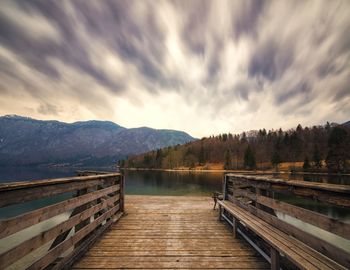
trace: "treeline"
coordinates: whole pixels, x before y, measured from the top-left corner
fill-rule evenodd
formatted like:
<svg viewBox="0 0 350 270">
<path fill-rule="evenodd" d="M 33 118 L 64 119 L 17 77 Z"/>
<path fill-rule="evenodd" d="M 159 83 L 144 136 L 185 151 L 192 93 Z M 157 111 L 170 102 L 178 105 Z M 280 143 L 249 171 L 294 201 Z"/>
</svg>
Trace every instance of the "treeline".
<svg viewBox="0 0 350 270">
<path fill-rule="evenodd" d="M 350 150 L 350 127 L 328 123 L 324 126 L 303 127 L 299 124 L 296 129 L 292 129 L 285 131 L 281 129 L 267 131 L 264 129 L 256 131 L 245 132 L 241 134 L 221 134 L 217 136 L 212 136 L 183 145 L 179 145 L 165 148 L 128 158 L 119 162 L 120 166 L 132 168 L 161 168 L 165 169 L 205 167 L 209 164 L 222 164 L 224 169 L 269 169 L 274 168 L 278 169 L 281 163 L 290 162 L 290 163 L 303 162 L 303 169 L 311 171 L 328 170 L 340 172 L 348 170 L 348 166 Z"/>
</svg>

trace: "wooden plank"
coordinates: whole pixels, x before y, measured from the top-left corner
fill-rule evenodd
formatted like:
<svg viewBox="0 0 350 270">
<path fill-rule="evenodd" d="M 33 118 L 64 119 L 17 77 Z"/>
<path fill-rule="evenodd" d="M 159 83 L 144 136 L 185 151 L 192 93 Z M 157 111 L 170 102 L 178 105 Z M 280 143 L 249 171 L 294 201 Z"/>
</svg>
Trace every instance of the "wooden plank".
<svg viewBox="0 0 350 270">
<path fill-rule="evenodd" d="M 56 238 L 51 245 L 49 249 L 50 250 L 56 246 L 60 243 L 64 241 L 68 236 L 72 228 L 70 228 L 70 229 L 63 232 L 59 235 Z M 75 207 L 70 216 L 71 217 L 78 214 L 84 210 L 83 206 L 84 207 L 85 205 L 85 209 L 87 208 L 86 206 L 92 206 L 92 205 L 88 203 L 81 206 Z M 83 195 L 87 193 L 87 190 L 91 189 L 89 188 L 84 188 L 86 189 L 81 189 L 77 191 L 77 197 Z M 83 220 L 81 220 L 79 224 L 75 224 L 78 226 L 84 222 L 87 223 L 87 219 Z M 77 227 L 75 227 L 74 230 L 77 231 Z M 96 189 L 96 186 L 95 187 Z"/>
<path fill-rule="evenodd" d="M 1 254 L 0 255 L 0 269 L 3 269 L 10 265 L 24 256 L 38 248 L 54 238 L 61 232 L 66 231 L 87 218 L 91 216 L 102 209 L 107 207 L 108 203 L 109 202 L 105 201 L 91 208 L 86 210 L 78 215 L 72 217 L 66 221 L 59 224 L 23 242 L 17 246 Z M 117 197 L 113 197 L 108 200 L 115 201 Z"/>
<path fill-rule="evenodd" d="M 192 245 L 216 245 L 234 247 L 236 243 L 239 243 L 239 246 L 242 246 L 241 240 L 237 239 L 223 238 L 219 242 L 214 239 L 171 239 L 173 238 L 165 239 L 140 239 L 126 238 L 114 237 L 107 235 L 103 235 L 105 236 L 100 237 L 98 243 L 96 243 L 95 247 L 104 247 L 113 245 L 114 246 L 131 246 L 154 245 L 187 245 L 185 246 Z"/>
<path fill-rule="evenodd" d="M 51 270 L 58 270 L 71 269 L 72 266 L 75 262 L 76 261 L 80 260 L 83 256 L 93 245 L 102 234 L 108 229 L 109 229 L 111 224 L 118 221 L 121 217 L 123 213 L 119 212 L 113 219 L 109 220 L 92 234 L 90 234 L 86 240 L 77 248 L 69 255 L 65 257 L 53 266 Z M 118 204 L 119 208 L 121 207 Z"/>
<path fill-rule="evenodd" d="M 324 202 L 330 204 L 346 207 L 350 207 L 350 185 L 341 185 L 322 183 L 312 182 L 308 182 L 293 180 L 289 180 L 275 179 L 263 177 L 253 176 L 248 176 L 236 175 L 230 174 L 232 179 L 236 182 L 242 184 L 249 184 L 254 187 L 272 191 L 282 193 L 293 194 L 301 197 L 305 197 Z M 233 191 L 231 188 L 231 193 Z"/>
<path fill-rule="evenodd" d="M 38 186 L 30 188 L 20 189 L 16 189 L 8 191 L 0 192 L 0 207 L 3 207 L 15 204 L 23 203 L 35 200 L 42 199 L 54 196 L 61 194 L 70 192 L 84 188 L 95 186 L 101 182 L 101 180 L 86 180 L 88 181 L 73 183 L 63 183 L 54 185 L 46 186 Z"/>
<path fill-rule="evenodd" d="M 123 269 L 128 268 L 151 269 L 180 268 L 185 269 L 200 268 L 207 269 L 269 269 L 269 265 L 242 239 L 234 239 L 231 231 L 223 224 L 217 222 L 217 211 L 212 211 L 212 202 L 211 198 L 195 197 L 142 196 L 126 196 L 125 207 L 128 213 L 96 242 L 80 261 L 74 265 L 73 269 L 87 268 L 94 269 Z"/>
<path fill-rule="evenodd" d="M 350 186 L 346 185 L 333 184 L 325 183 L 313 182 L 309 182 L 297 180 L 286 180 L 282 179 L 270 178 L 259 176 L 251 176 L 245 175 L 245 176 L 234 174 L 229 174 L 231 173 L 225 175 L 227 175 L 227 176 L 239 179 L 249 180 L 255 182 L 264 182 L 273 184 L 277 184 L 295 187 L 302 187 L 312 189 L 322 190 L 335 192 L 339 193 L 343 193 L 350 194 Z"/>
<path fill-rule="evenodd" d="M 76 233 L 84 227 L 90 223 L 90 217 L 80 221 L 80 223 L 75 226 L 74 229 L 75 233 Z M 89 202 L 79 206 L 74 209 L 77 213 L 80 213 L 91 207 L 94 200 L 89 201 Z M 79 190 L 77 192 L 77 197 L 83 196 L 83 195 L 88 193 L 92 190 L 88 190 L 87 188 L 83 188 L 85 189 Z M 84 241 L 84 238 L 77 243 L 76 242 L 76 246 L 80 245 L 81 242 Z M 93 193 L 94 191 L 90 192 Z M 101 211 L 103 210 L 102 208 Z"/>
<path fill-rule="evenodd" d="M 338 206 L 350 208 L 350 197 L 348 193 L 341 194 L 335 195 L 331 193 L 323 192 L 324 193 L 315 190 L 311 190 L 302 188 L 295 187 L 297 188 L 294 188 L 293 193 L 298 196 L 310 198 L 319 201 Z"/>
<path fill-rule="evenodd" d="M 298 267 L 301 269 L 318 269 L 313 263 L 308 260 L 302 255 L 296 252 L 290 248 L 288 241 L 283 240 L 269 230 L 263 230 L 263 221 L 260 221 L 255 218 L 256 222 L 254 222 L 254 216 L 248 217 L 248 213 L 244 213 L 244 210 L 236 208 L 232 205 L 224 204 L 226 209 L 233 214 L 243 222 L 252 231 L 258 235 L 263 239 L 270 245 L 275 249 L 281 252 L 291 261 Z M 323 268 L 326 269 L 331 269 L 329 268 Z"/>
<path fill-rule="evenodd" d="M 150 256 L 146 258 L 138 257 L 132 257 L 124 256 L 126 257 L 122 257 L 122 260 L 126 262 L 136 262 L 134 263 L 141 262 L 189 262 L 193 261 L 212 262 L 229 262 L 236 261 L 239 259 L 242 261 L 246 262 L 255 261 L 262 261 L 260 260 L 256 260 L 256 258 L 248 256 L 243 256 L 223 257 L 223 258 L 212 256 L 204 256 L 206 257 L 201 256 L 185 257 L 179 256 L 169 257 L 163 256 L 165 257 Z M 102 259 L 99 257 L 87 257 L 86 256 L 85 261 L 93 262 L 97 262 Z M 117 258 L 108 258 L 112 261 L 116 261 L 119 259 Z"/>
<path fill-rule="evenodd" d="M 76 172 L 77 176 L 86 176 L 95 175 L 110 174 L 115 172 L 106 171 L 102 171 L 88 170 L 87 170 L 77 170 Z"/>
<path fill-rule="evenodd" d="M 257 217 L 264 219 L 268 217 L 276 222 L 281 222 L 277 218 L 266 213 L 258 209 L 254 208 L 254 213 L 258 213 L 250 217 L 253 223 L 256 223 L 257 228 L 255 232 L 264 238 L 264 236 L 274 233 L 274 236 L 281 239 L 279 245 L 274 245 L 274 248 L 281 251 L 300 267 L 303 267 L 303 264 L 299 265 L 301 261 L 299 261 L 293 257 L 290 257 L 288 253 L 280 248 L 285 244 L 282 243 L 287 243 L 289 244 L 288 248 L 289 252 L 292 250 L 302 256 L 312 259 L 310 255 L 314 257 L 313 262 L 317 264 L 322 261 L 323 265 L 323 268 L 327 266 L 330 267 L 336 267 L 333 269 L 341 269 L 340 265 L 335 263 L 329 259 L 313 250 L 301 242 L 297 240 L 292 238 L 275 227 L 270 226 L 265 224 L 266 229 L 261 225 L 264 224 L 264 220 L 256 221 Z M 317 243 L 319 243 L 322 254 L 329 250 L 329 246 L 333 247 L 332 251 L 339 252 L 336 254 L 332 254 L 336 261 L 346 266 L 348 262 L 348 256 L 346 252 L 338 248 L 326 243 L 327 250 L 322 250 L 325 248 L 321 241 Z M 305 234 L 305 238 L 303 240 L 309 244 L 312 239 L 313 241 L 312 235 L 306 234 L 302 231 L 287 223 L 285 223 L 286 227 L 290 226 L 292 228 Z M 243 209 L 240 210 L 236 208 L 242 216 L 247 216 L 250 214 L 247 212 L 245 213 Z M 269 241 L 274 241 L 274 238 L 269 238 Z M 253 209 L 250 205 L 247 210 Z M 315 237 L 318 241 L 319 239 Z"/>
<path fill-rule="evenodd" d="M 271 249 L 270 253 L 271 259 L 271 270 L 280 270 L 280 266 L 279 253 L 276 249 L 272 248 Z"/>
<path fill-rule="evenodd" d="M 156 249 L 154 244 L 152 248 L 148 248 L 143 245 L 125 245 L 126 249 L 115 249 L 111 242 L 109 245 L 104 243 L 102 245 L 99 241 L 90 251 L 127 251 L 125 250 L 134 251 L 145 251 L 149 250 L 153 252 L 154 251 L 165 251 L 163 250 L 172 251 L 201 251 L 199 250 L 208 251 L 215 251 L 220 250 L 224 251 L 251 250 L 251 247 L 246 243 L 242 243 L 242 239 L 237 239 L 237 241 L 231 237 L 232 241 L 231 245 L 218 245 L 215 243 L 210 244 L 212 245 L 204 246 L 200 244 L 196 245 L 187 245 L 186 242 L 180 242 L 186 238 L 176 239 L 180 241 L 177 245 L 172 245 L 174 246 L 168 245 L 170 249 L 166 249 L 162 248 L 167 244 L 161 245 L 157 245 L 160 247 Z M 166 241 L 174 238 L 162 239 Z M 218 241 L 225 239 L 223 238 L 218 238 Z M 140 240 L 146 240 L 145 238 Z M 148 239 L 151 240 L 153 239 Z"/>
<path fill-rule="evenodd" d="M 257 202 L 264 205 L 289 215 L 323 229 L 327 231 L 338 235 L 345 238 L 350 239 L 350 224 L 329 217 L 310 210 L 306 209 L 286 203 L 273 199 L 262 196 L 257 196 Z"/>
<path fill-rule="evenodd" d="M 28 270 L 43 269 L 55 260 L 59 256 L 73 246 L 79 241 L 92 231 L 105 220 L 115 214 L 118 210 L 120 206 L 116 206 L 106 212 L 91 223 L 80 230 L 71 237 L 58 245 L 51 250 L 44 256 L 38 260 L 29 267 L 27 268 Z M 110 220 L 109 223 L 113 223 Z"/>
<path fill-rule="evenodd" d="M 59 184 L 66 183 L 78 182 L 82 182 L 90 180 L 105 180 L 107 179 L 121 176 L 121 174 L 119 173 L 112 173 L 110 174 L 94 175 L 90 176 L 70 177 L 63 178 L 49 179 L 40 180 L 24 181 L 18 182 L 4 183 L 0 184 L 0 192 L 13 190 L 20 189 L 30 188 L 38 186 L 46 186 Z"/>
<path fill-rule="evenodd" d="M 75 198 L 74 198 L 42 208 L 14 217 L 9 219 L 0 221 L 0 238 L 2 238 L 17 232 L 23 229 L 48 219 L 57 215 L 65 212 L 75 207 L 79 206 L 113 192 L 119 190 L 119 186 L 112 186 L 105 189 L 97 191 Z"/>
<path fill-rule="evenodd" d="M 133 257 L 164 256 L 175 256 L 190 257 L 194 256 L 201 257 L 213 256 L 220 257 L 251 256 L 256 258 L 260 256 L 257 253 L 253 251 L 251 247 L 245 249 L 238 247 L 234 249 L 224 250 L 217 249 L 209 250 L 199 250 L 195 249 L 191 250 L 165 250 L 167 249 L 159 250 L 152 250 L 148 249 L 138 250 L 129 250 L 131 249 L 123 250 L 117 250 L 112 248 L 108 249 L 90 249 L 86 254 L 87 257 L 126 257 L 124 256 Z"/>
<path fill-rule="evenodd" d="M 261 219 L 277 228 L 285 233 L 292 236 L 301 241 L 307 243 L 307 245 L 324 255 L 345 266 L 350 267 L 350 257 L 348 253 L 344 250 L 326 241 L 304 231 L 278 218 L 256 208 L 249 205 L 245 205 L 235 199 L 231 197 L 230 200 L 234 201 L 238 205 Z"/>
<path fill-rule="evenodd" d="M 169 269 L 181 269 L 185 268 L 186 269 L 195 268 L 199 269 L 204 268 L 215 269 L 219 268 L 228 269 L 253 269 L 266 268 L 266 262 L 260 261 L 235 261 L 235 257 L 231 258 L 234 260 L 228 262 L 223 259 L 219 261 L 204 261 L 202 256 L 196 261 L 194 257 L 191 261 L 182 261 L 176 258 L 172 258 L 168 261 L 149 261 L 145 260 L 141 262 L 129 261 L 121 260 L 118 258 L 114 258 L 110 257 L 108 258 L 101 258 L 96 261 L 85 259 L 79 262 L 73 269 L 85 268 L 90 269 L 115 269 L 136 268 L 143 269 L 148 268 Z"/>
<path fill-rule="evenodd" d="M 323 229 L 327 231 L 338 235 L 345 238 L 350 239 L 350 224 L 340 221 L 310 210 L 296 206 L 264 196 L 258 195 L 253 193 L 246 190 L 235 190 L 234 195 L 244 196 L 261 204 L 301 220 Z"/>
</svg>

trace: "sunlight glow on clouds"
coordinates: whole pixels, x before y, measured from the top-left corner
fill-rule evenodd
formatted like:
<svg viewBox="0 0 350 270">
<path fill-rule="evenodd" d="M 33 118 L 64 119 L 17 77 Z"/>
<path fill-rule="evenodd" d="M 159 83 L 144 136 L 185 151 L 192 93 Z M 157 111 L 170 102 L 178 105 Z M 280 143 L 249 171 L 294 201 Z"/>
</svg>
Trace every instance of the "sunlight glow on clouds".
<svg viewBox="0 0 350 270">
<path fill-rule="evenodd" d="M 350 104 L 350 1 L 345 1 L 180 1 L 98 1 L 35 1 L 12 1 L 1 1 L 0 10 L 0 114 L 17 114 L 42 119 L 55 119 L 69 122 L 93 119 L 110 120 L 126 127 L 148 126 L 155 128 L 179 129 L 198 137 L 227 132 L 235 132 L 263 128 L 291 128 L 300 123 L 304 125 L 322 124 L 328 121 L 344 122 L 349 120 Z"/>
</svg>

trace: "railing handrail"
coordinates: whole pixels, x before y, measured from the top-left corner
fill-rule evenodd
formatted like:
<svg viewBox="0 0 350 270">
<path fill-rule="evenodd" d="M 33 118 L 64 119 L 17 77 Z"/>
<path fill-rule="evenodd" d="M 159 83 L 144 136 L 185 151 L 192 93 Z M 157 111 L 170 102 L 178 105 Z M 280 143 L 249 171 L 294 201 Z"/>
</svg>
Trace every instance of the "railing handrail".
<svg viewBox="0 0 350 270">
<path fill-rule="evenodd" d="M 305 182 L 294 180 L 285 180 L 262 177 L 233 174 L 226 174 L 224 180 L 224 199 L 230 201 L 265 221 L 271 225 L 305 243 L 312 248 L 343 265 L 349 266 L 349 262 L 346 258 L 349 256 L 349 252 L 318 236 L 304 230 L 277 217 L 277 212 L 282 213 L 307 223 L 334 234 L 345 239 L 350 240 L 350 224 L 345 222 L 328 216 L 290 203 L 279 198 L 276 194 L 286 194 L 339 206 L 349 209 L 350 205 L 349 186 L 337 185 L 323 183 Z"/>
<path fill-rule="evenodd" d="M 88 170 L 77 170 L 75 171 L 78 176 L 86 176 L 99 174 L 99 175 L 103 174 L 107 174 L 116 173 L 112 171 L 104 171 Z"/>
<path fill-rule="evenodd" d="M 22 189 L 35 187 L 42 186 L 47 186 L 51 185 L 68 183 L 73 182 L 85 181 L 89 180 L 100 179 L 101 177 L 106 178 L 119 176 L 122 174 L 120 173 L 111 173 L 109 174 L 94 175 L 84 176 L 66 177 L 62 178 L 46 179 L 39 180 L 25 181 L 2 183 L 0 185 L 0 192 L 3 191 L 9 191 L 18 189 Z"/>
<path fill-rule="evenodd" d="M 259 182 L 264 182 L 274 184 L 279 184 L 294 187 L 301 187 L 320 190 L 335 192 L 344 193 L 350 194 L 350 185 L 331 184 L 327 183 L 312 182 L 308 182 L 297 180 L 288 180 L 275 178 L 271 178 L 262 176 L 254 176 L 238 174 L 228 173 L 227 176 L 234 177 L 241 177 Z"/>
<path fill-rule="evenodd" d="M 28 182 L 5 183 L 0 185 L 0 208 L 4 208 L 46 198 L 51 198 L 60 194 L 67 194 L 58 201 L 52 201 L 38 208 L 34 205 L 22 213 L 0 219 L 0 240 L 13 236 L 17 233 L 22 232 L 32 226 L 63 214 L 69 215 L 68 219 L 64 218 L 50 227 L 38 232 L 34 230 L 28 239 L 25 239 L 8 248 L 0 254 L 0 269 L 4 268 L 15 263 L 38 248 L 50 245 L 43 254 L 36 253 L 35 261 L 27 261 L 28 269 L 43 269 L 49 266 L 59 269 L 63 268 L 68 269 L 75 261 L 81 257 L 99 236 L 124 214 L 124 182 L 123 175 L 119 173 L 39 180 Z M 67 255 L 64 253 L 72 247 L 72 252 Z"/>
</svg>

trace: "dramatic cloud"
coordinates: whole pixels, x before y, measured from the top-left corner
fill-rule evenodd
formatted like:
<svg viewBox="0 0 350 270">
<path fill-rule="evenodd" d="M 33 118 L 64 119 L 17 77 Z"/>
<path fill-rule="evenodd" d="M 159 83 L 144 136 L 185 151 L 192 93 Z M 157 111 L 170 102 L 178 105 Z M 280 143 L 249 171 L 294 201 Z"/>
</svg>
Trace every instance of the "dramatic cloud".
<svg viewBox="0 0 350 270">
<path fill-rule="evenodd" d="M 197 137 L 226 132 L 234 132 L 262 128 L 291 128 L 300 123 L 304 125 L 322 124 L 328 121 L 342 122 L 350 120 L 350 1 L 221 1 L 77 1 L 11 1 L 1 1 L 0 10 L 0 114 L 18 114 L 41 119 L 56 119 L 69 122 L 92 119 L 110 120 L 127 127 L 145 126 L 184 130 Z"/>
</svg>

